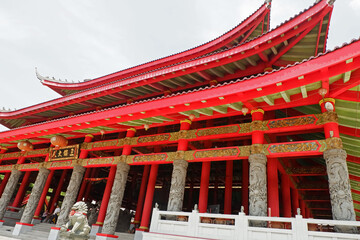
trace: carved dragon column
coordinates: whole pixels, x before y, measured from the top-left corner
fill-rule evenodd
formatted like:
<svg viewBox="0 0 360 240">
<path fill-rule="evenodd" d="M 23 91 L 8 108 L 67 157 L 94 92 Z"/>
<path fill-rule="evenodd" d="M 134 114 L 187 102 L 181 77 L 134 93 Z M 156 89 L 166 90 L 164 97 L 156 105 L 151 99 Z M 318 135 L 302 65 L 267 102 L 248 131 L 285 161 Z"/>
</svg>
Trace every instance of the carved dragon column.
<svg viewBox="0 0 360 240">
<path fill-rule="evenodd" d="M 48 177 L 50 170 L 47 169 L 43 167 L 40 167 L 36 180 L 32 189 L 32 191 L 21 218 L 20 222 L 17 222 L 12 233 L 12 235 L 16 235 L 17 236 L 21 234 L 21 233 L 25 233 L 31 230 L 33 225 L 29 223 L 31 223 L 33 217 L 37 207 L 45 185 L 47 177 Z"/>
<path fill-rule="evenodd" d="M 73 169 L 73 170 L 69 184 L 62 204 L 60 213 L 56 224 L 57 226 L 61 226 L 65 224 L 68 220 L 68 216 L 70 212 L 72 206 L 74 205 L 81 183 L 85 170 L 85 168 L 79 165 L 75 165 Z"/>
<path fill-rule="evenodd" d="M 117 164 L 116 174 L 112 188 L 111 194 L 107 208 L 106 216 L 104 222 L 102 230 L 102 234 L 113 235 L 115 232 L 116 227 L 119 215 L 119 212 L 121 207 L 124 194 L 127 180 L 128 173 L 130 169 L 130 166 L 124 162 L 121 162 Z M 96 234 L 100 236 L 101 234 Z"/>
<path fill-rule="evenodd" d="M 262 123 L 264 112 L 262 109 L 251 110 L 252 118 L 252 139 L 251 154 L 249 157 L 249 215 L 256 216 L 267 216 L 267 169 L 266 165 L 267 163 L 267 159 L 266 155 L 262 151 L 262 146 L 264 139 L 264 135 L 262 129 Z"/>
<path fill-rule="evenodd" d="M 349 178 L 349 174 L 346 161 L 347 156 L 346 151 L 341 148 L 343 148 L 339 133 L 337 114 L 334 112 L 335 108 L 335 100 L 331 98 L 325 98 L 319 102 L 323 113 L 324 125 L 324 131 L 327 145 L 327 149 L 323 154 L 326 163 L 330 195 L 333 219 L 338 220 L 346 220 L 355 221 L 356 219 L 351 191 L 351 188 Z M 336 231 L 347 232 L 357 232 L 355 227 L 350 227 L 346 228 L 341 226 L 336 226 Z"/>
<path fill-rule="evenodd" d="M 33 217 L 43 190 L 46 180 L 50 172 L 51 171 L 43 167 L 41 167 L 38 174 L 33 187 L 32 190 L 31 194 L 20 221 L 22 223 L 31 223 Z"/>
<path fill-rule="evenodd" d="M 256 216 L 267 216 L 267 181 L 266 172 L 267 168 L 266 167 L 267 159 L 265 155 L 260 153 L 256 153 L 249 156 L 249 170 L 250 174 L 249 178 L 249 215 Z"/>
<path fill-rule="evenodd" d="M 185 187 L 186 176 L 187 172 L 188 162 L 182 159 L 178 159 L 173 162 L 173 170 L 172 174 L 171 185 L 167 210 L 170 211 L 181 211 L 183 206 L 183 202 Z"/>
<path fill-rule="evenodd" d="M 178 146 L 177 159 L 173 163 L 173 169 L 168 204 L 167 211 L 181 211 L 183 206 L 183 202 L 185 189 L 186 176 L 187 172 L 188 162 L 184 158 L 184 151 L 186 151 L 188 146 L 188 141 L 182 137 L 179 141 Z M 180 132 L 184 134 L 186 138 L 186 131 L 190 129 L 191 124 L 191 120 L 186 119 L 180 122 L 181 126 L 180 127 Z"/>
<path fill-rule="evenodd" d="M 7 183 L 3 193 L 0 199 L 0 219 L 3 219 L 6 211 L 6 207 L 7 207 L 12 196 L 15 190 L 18 183 L 19 179 L 22 174 L 19 170 L 15 169 L 12 169 L 10 177 Z"/>
</svg>

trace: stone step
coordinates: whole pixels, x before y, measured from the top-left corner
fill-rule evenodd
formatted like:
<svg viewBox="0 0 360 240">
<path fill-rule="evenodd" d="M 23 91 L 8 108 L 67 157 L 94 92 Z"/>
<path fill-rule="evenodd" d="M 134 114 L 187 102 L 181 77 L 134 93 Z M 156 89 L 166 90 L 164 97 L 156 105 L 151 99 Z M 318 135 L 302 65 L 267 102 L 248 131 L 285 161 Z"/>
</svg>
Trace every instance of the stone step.
<svg viewBox="0 0 360 240">
<path fill-rule="evenodd" d="M 4 226 L 0 228 L 0 240 L 30 240 L 28 239 L 37 240 L 47 240 L 51 227 L 53 227 L 56 225 L 52 224 L 45 223 L 35 224 L 31 232 L 26 233 L 19 236 L 13 236 L 12 234 L 14 227 L 10 226 Z M 124 240 L 134 240 L 134 234 L 116 232 L 115 235 L 119 236 L 119 239 Z M 91 237 L 90 239 L 95 239 L 95 237 Z"/>
</svg>

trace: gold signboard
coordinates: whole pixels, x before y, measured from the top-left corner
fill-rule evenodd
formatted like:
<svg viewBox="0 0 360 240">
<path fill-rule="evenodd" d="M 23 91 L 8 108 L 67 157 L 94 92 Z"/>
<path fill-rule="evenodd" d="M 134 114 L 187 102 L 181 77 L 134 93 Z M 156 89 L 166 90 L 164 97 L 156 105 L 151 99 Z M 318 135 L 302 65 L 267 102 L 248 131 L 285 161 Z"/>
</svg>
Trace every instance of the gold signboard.
<svg viewBox="0 0 360 240">
<path fill-rule="evenodd" d="M 49 161 L 68 160 L 73 160 L 78 158 L 79 154 L 79 145 L 77 144 L 78 145 L 74 145 L 58 148 L 60 149 L 50 148 L 50 154 Z"/>
</svg>

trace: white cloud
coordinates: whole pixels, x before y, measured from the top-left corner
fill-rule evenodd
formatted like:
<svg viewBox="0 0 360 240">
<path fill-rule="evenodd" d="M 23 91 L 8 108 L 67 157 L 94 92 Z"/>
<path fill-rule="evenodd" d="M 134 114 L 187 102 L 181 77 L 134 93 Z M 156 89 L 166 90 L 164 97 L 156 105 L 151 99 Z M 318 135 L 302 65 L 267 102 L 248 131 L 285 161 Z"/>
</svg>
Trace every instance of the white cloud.
<svg viewBox="0 0 360 240">
<path fill-rule="evenodd" d="M 360 9 L 360 0 L 351 0 L 349 4 L 351 8 L 352 7 L 353 8 Z"/>
</svg>

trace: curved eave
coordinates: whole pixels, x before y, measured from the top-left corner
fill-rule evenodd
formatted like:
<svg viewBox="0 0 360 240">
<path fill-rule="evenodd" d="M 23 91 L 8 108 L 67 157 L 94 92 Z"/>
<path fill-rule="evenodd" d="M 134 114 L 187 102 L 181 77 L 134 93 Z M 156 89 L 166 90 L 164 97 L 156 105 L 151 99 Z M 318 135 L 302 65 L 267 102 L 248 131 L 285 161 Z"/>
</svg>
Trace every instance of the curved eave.
<svg viewBox="0 0 360 240">
<path fill-rule="evenodd" d="M 50 78 L 41 80 L 42 84 L 49 87 L 63 96 L 82 90 L 94 87 L 114 81 L 121 78 L 124 78 L 154 69 L 159 68 L 176 63 L 179 61 L 185 61 L 189 59 L 196 58 L 203 55 L 223 49 L 230 48 L 247 40 L 260 35 L 269 30 L 270 8 L 271 4 L 265 3 L 256 11 L 250 16 L 238 25 L 218 38 L 191 49 L 166 57 L 156 60 L 111 74 L 98 78 L 78 83 L 72 83 L 56 81 Z"/>
<path fill-rule="evenodd" d="M 138 94 L 151 89 L 152 84 L 163 84 L 167 81 L 176 78 L 202 73 L 206 71 L 214 72 L 221 71 L 228 72 L 227 64 L 237 65 L 240 69 L 236 74 L 230 74 L 221 79 L 221 81 L 234 79 L 259 73 L 264 71 L 265 61 L 257 63 L 261 54 L 273 48 L 282 43 L 286 40 L 300 33 L 309 28 L 309 25 L 316 25 L 322 18 L 332 10 L 332 6 L 329 6 L 326 1 L 322 1 L 270 32 L 259 37 L 228 50 L 215 53 L 190 61 L 182 63 L 134 77 L 131 77 L 126 79 L 77 93 L 12 112 L 0 113 L 0 118 L 5 119 L 13 119 L 36 118 L 32 121 L 36 123 L 38 117 L 48 111 L 52 115 L 58 111 L 63 114 L 57 114 L 60 116 L 65 116 L 69 114 L 76 114 L 79 109 L 93 109 L 97 106 L 101 106 L 104 101 L 120 104 L 119 98 L 125 100 L 132 97 L 135 90 Z M 249 67 L 244 74 L 237 63 L 244 60 Z M 16 124 L 12 124 L 11 128 L 31 124 L 31 120 L 29 123 Z M 202 81 L 196 85 L 191 85 L 191 87 L 199 87 L 207 84 Z M 98 102 L 96 98 L 103 98 Z M 118 101 L 111 99 L 115 97 Z M 44 121 L 43 118 L 37 122 Z M 312 20 L 308 20 L 311 16 Z M 251 66 L 252 64 L 257 66 Z"/>
<path fill-rule="evenodd" d="M 321 85 L 314 89 L 307 92 L 306 97 L 302 93 L 289 96 L 290 102 L 280 98 L 274 99 L 273 104 L 269 104 L 265 99 L 280 92 L 286 92 L 319 82 L 326 84 L 327 80 L 334 77 L 340 81 L 339 75 L 342 75 L 349 71 L 355 70 L 360 68 L 360 41 L 358 40 L 341 48 L 295 65 L 268 73 L 210 87 L 206 87 L 181 93 L 173 94 L 167 97 L 160 97 L 130 104 L 126 104 L 111 108 L 73 116 L 18 128 L 0 133 L 0 143 L 5 143 L 11 140 L 15 140 L 24 139 L 29 137 L 34 138 L 44 135 L 66 132 L 100 126 L 108 126 L 112 124 L 123 124 L 124 122 L 135 121 L 144 118 L 144 112 L 148 118 L 163 117 L 174 120 L 171 116 L 175 115 L 181 112 L 205 108 L 212 108 L 220 105 L 227 106 L 236 103 L 246 104 L 249 103 L 253 107 L 260 107 L 266 111 L 284 108 L 289 108 L 317 104 L 321 98 L 317 92 L 317 88 L 321 87 Z M 356 75 L 344 85 L 345 90 L 355 84 L 359 85 L 359 80 Z M 330 87 L 334 86 L 334 91 L 330 89 L 330 95 L 339 93 L 338 88 L 331 84 Z M 259 98 L 263 98 L 261 102 L 253 101 Z M 321 70 L 328 69 L 326 73 Z M 241 111 L 240 107 L 237 111 Z"/>
</svg>

